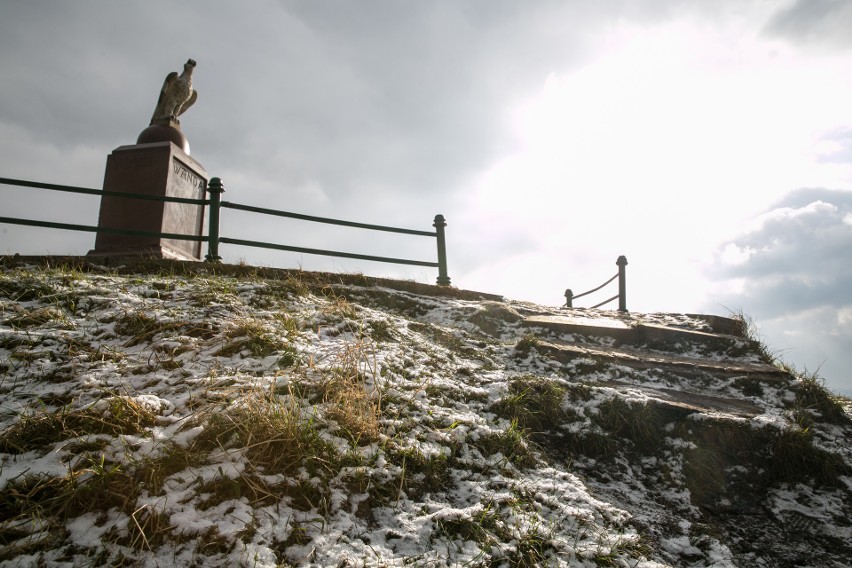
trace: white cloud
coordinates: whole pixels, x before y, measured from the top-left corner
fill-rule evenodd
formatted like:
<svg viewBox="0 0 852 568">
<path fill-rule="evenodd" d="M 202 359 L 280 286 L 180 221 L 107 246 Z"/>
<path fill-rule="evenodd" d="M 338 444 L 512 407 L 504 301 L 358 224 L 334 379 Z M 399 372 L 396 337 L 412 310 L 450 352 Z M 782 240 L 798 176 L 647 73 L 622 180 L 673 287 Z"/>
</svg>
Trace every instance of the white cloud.
<svg viewBox="0 0 852 568">
<path fill-rule="evenodd" d="M 852 306 L 848 307 L 841 308 L 837 313 L 837 321 L 838 325 L 845 328 L 849 335 L 852 335 Z"/>
<path fill-rule="evenodd" d="M 741 247 L 733 243 L 727 243 L 723 248 L 720 256 L 720 260 L 727 265 L 740 265 L 745 263 L 756 251 L 747 247 Z"/>
<path fill-rule="evenodd" d="M 847 371 L 852 365 L 852 355 L 847 348 L 852 342 L 852 270 L 848 262 L 848 252 L 852 247 L 852 228 L 846 221 L 852 210 L 852 192 L 805 189 L 794 192 L 781 200 L 776 207 L 764 214 L 750 230 L 721 248 L 713 275 L 718 281 L 716 296 L 724 303 L 741 307 L 755 319 L 770 344 L 798 367 L 815 371 L 818 367 L 832 388 L 852 390 L 852 378 Z M 736 255 L 747 250 L 748 256 Z"/>
</svg>

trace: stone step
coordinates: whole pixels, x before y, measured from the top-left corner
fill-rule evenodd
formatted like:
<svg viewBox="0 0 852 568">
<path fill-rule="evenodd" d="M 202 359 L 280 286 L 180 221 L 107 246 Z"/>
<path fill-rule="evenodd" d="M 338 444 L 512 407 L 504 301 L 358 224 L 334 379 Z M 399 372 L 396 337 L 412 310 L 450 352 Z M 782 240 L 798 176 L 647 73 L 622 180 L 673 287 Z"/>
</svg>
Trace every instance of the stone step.
<svg viewBox="0 0 852 568">
<path fill-rule="evenodd" d="M 629 323 L 619 319 L 603 317 L 592 318 L 573 315 L 532 315 L 523 319 L 523 325 L 532 328 L 543 328 L 562 333 L 614 339 L 616 345 L 653 345 L 661 347 L 685 342 L 704 345 L 708 348 L 720 351 L 724 351 L 734 348 L 748 348 L 748 341 L 740 336 L 648 323 Z"/>
<path fill-rule="evenodd" d="M 677 410 L 685 414 L 699 413 L 704 414 L 723 415 L 748 418 L 762 414 L 762 409 L 755 405 L 745 400 L 671 389 L 632 384 L 619 381 L 606 381 L 596 385 L 613 388 L 621 394 L 633 398 L 637 397 L 644 398 L 647 402 Z"/>
<path fill-rule="evenodd" d="M 728 377 L 740 375 L 757 379 L 771 381 L 787 381 L 788 374 L 774 365 L 758 362 L 752 362 L 658 353 L 626 347 L 615 347 L 574 343 L 547 341 L 538 341 L 537 348 L 555 360 L 565 363 L 578 358 L 590 358 L 596 360 L 607 361 L 639 370 L 656 368 L 668 369 L 677 374 L 686 375 L 709 374 Z"/>
</svg>

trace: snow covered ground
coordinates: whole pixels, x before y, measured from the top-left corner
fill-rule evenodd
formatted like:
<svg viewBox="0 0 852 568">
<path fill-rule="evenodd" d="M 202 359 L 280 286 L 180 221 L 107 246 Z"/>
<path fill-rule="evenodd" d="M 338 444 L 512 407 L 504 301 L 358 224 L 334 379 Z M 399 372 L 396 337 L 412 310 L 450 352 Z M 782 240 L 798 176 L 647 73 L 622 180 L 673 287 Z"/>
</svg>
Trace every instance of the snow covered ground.
<svg viewBox="0 0 852 568">
<path fill-rule="evenodd" d="M 35 265 L 7 259 L 0 277 L 0 566 L 552 566 L 649 568 L 667 566 L 847 566 L 852 553 L 852 461 L 850 416 L 810 379 L 715 374 L 699 366 L 688 372 L 597 357 L 558 358 L 546 348 L 548 343 L 613 348 L 611 340 L 524 326 L 524 315 L 558 315 L 561 310 L 406 283 L 382 283 L 359 277 L 159 263 L 153 268 Z M 700 345 L 678 345 L 678 357 L 746 363 L 758 361 L 760 352 L 747 340 L 730 339 L 728 348 L 710 353 Z M 742 414 L 673 405 L 662 389 L 740 401 L 753 411 Z M 686 316 L 630 314 L 622 321 L 708 331 L 707 322 Z M 587 320 L 613 318 L 612 312 L 584 311 Z M 663 345 L 633 346 L 659 357 Z"/>
</svg>

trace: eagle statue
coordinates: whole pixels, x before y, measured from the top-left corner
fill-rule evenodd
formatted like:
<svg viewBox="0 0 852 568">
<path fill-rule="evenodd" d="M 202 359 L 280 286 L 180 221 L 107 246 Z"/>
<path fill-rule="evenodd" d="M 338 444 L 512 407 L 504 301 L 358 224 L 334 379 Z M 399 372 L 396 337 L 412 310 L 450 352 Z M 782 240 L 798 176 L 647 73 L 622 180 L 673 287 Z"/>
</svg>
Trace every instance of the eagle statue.
<svg viewBox="0 0 852 568">
<path fill-rule="evenodd" d="M 197 62 L 190 58 L 184 65 L 183 71 L 179 76 L 177 72 L 169 73 L 163 84 L 155 110 L 150 125 L 180 125 L 179 117 L 197 100 L 197 93 L 192 87 L 192 74 Z"/>
</svg>

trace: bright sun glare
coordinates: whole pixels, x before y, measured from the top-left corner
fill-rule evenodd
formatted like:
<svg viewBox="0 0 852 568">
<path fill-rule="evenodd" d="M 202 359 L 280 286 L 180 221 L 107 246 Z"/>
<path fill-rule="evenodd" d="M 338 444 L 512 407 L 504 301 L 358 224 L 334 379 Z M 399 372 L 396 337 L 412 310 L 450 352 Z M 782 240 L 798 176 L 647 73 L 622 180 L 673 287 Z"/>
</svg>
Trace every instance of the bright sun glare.
<svg viewBox="0 0 852 568">
<path fill-rule="evenodd" d="M 636 294 L 647 301 L 647 309 L 686 309 L 697 304 L 701 267 L 712 261 L 718 245 L 742 230 L 747 221 L 788 192 L 803 186 L 850 187 L 849 168 L 821 162 L 818 152 L 832 149 L 825 140 L 839 117 L 848 116 L 848 103 L 842 95 L 850 91 L 852 78 L 837 73 L 837 61 L 807 59 L 790 51 L 783 44 L 722 27 L 707 28 L 683 22 L 652 29 L 621 26 L 613 29 L 599 58 L 573 73 L 550 73 L 539 94 L 511 112 L 521 149 L 484 173 L 471 200 L 488 226 L 513 226 L 522 242 L 525 234 L 549 232 L 549 247 L 527 261 L 529 269 L 562 282 L 566 269 L 551 265 L 553 258 L 571 259 L 581 267 L 599 255 L 632 254 L 643 261 L 633 274 L 670 272 L 672 263 L 686 267 L 676 291 L 651 285 Z M 508 293 L 529 291 L 529 280 L 514 286 L 507 281 Z M 837 85 L 837 89 L 814 91 L 813 85 Z M 513 224 L 494 221 L 511 219 Z"/>
</svg>

